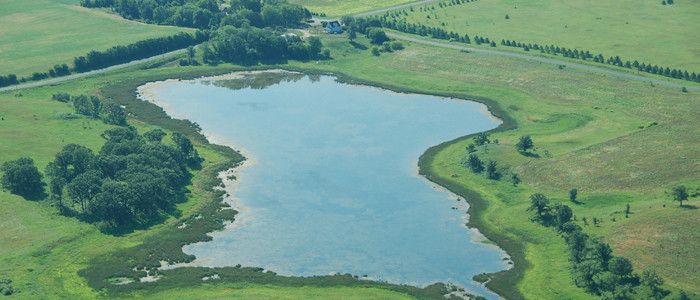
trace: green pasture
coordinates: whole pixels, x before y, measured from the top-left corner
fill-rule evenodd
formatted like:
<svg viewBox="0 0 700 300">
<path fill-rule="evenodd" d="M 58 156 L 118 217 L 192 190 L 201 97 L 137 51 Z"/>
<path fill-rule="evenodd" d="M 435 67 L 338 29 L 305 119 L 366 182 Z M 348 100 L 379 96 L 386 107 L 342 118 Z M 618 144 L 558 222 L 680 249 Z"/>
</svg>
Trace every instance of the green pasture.
<svg viewBox="0 0 700 300">
<path fill-rule="evenodd" d="M 507 179 L 497 182 L 473 174 L 461 164 L 467 154 L 466 147 L 472 140 L 463 140 L 447 145 L 438 152 L 429 167 L 433 175 L 479 193 L 489 204 L 479 223 L 491 230 L 522 242 L 526 257 L 530 264 L 517 288 L 528 298 L 549 299 L 565 297 L 586 298 L 591 296 L 574 286 L 570 278 L 565 244 L 555 231 L 529 221 L 529 194 L 543 192 L 555 201 L 568 202 L 586 231 L 603 237 L 615 246 L 615 254 L 631 258 L 638 271 L 653 267 L 663 276 L 670 287 L 700 293 L 695 283 L 699 280 L 695 267 L 700 260 L 686 249 L 698 248 L 700 241 L 695 233 L 700 227 L 698 210 L 678 207 L 667 193 L 675 184 L 684 184 L 692 189 L 700 188 L 700 164 L 697 146 L 700 142 L 700 130 L 694 120 L 700 119 L 700 112 L 694 108 L 700 100 L 699 95 L 637 82 L 520 60 L 412 44 L 405 50 L 375 57 L 350 45 L 343 37 L 328 37 L 323 41 L 333 46 L 333 61 L 312 64 L 313 68 L 346 74 L 358 79 L 400 90 L 452 95 L 486 102 L 514 119 L 518 129 L 494 133 L 492 137 L 500 142 L 480 148 L 477 153 L 483 160 L 496 160 L 506 176 L 515 171 L 524 182 L 516 188 Z M 532 135 L 539 158 L 527 157 L 515 152 L 514 145 L 521 135 Z M 579 206 L 568 201 L 567 191 L 577 187 L 582 202 Z M 649 240 L 638 232 L 652 227 L 656 238 Z M 627 220 L 622 212 L 628 202 L 633 213 Z M 592 217 L 603 220 L 599 226 L 592 226 Z M 583 225 L 582 217 L 588 218 L 589 226 Z M 306 68 L 310 65 L 292 63 Z M 667 222 L 672 215 L 674 222 Z"/>
<path fill-rule="evenodd" d="M 641 1 L 631 0 L 609 1 L 600 0 L 588 1 L 539 0 L 525 1 L 501 0 L 480 0 L 459 5 L 441 7 L 436 3 L 416 6 L 413 10 L 407 9 L 399 18 L 411 23 L 437 27 L 462 34 L 477 35 L 490 38 L 498 43 L 503 39 L 546 45 L 552 44 L 562 47 L 589 50 L 595 55 L 602 52 L 606 57 L 619 55 L 623 60 L 644 62 L 666 67 L 683 69 L 692 72 L 700 72 L 700 39 L 696 38 L 700 28 L 697 18 L 700 13 L 700 1 L 674 1 L 674 5 L 662 5 L 660 1 Z"/>
<path fill-rule="evenodd" d="M 414 2 L 413 0 L 355 0 L 351 1 L 339 0 L 290 0 L 289 2 L 302 5 L 306 7 L 311 11 L 315 13 L 325 13 L 327 17 L 337 17 L 345 15 L 349 15 L 366 12 L 387 7 Z"/>
<path fill-rule="evenodd" d="M 18 77 L 29 76 L 34 72 L 46 72 L 56 64 L 66 63 L 72 66 L 73 57 L 83 55 L 92 50 L 104 50 L 117 45 L 125 45 L 149 38 L 171 35 L 181 31 L 191 31 L 191 29 L 163 26 L 150 25 L 123 19 L 117 15 L 98 10 L 81 8 L 78 0 L 2 0 L 0 4 L 0 75 L 16 73 Z"/>
<path fill-rule="evenodd" d="M 497 160 L 504 173 L 517 172 L 524 182 L 516 188 L 506 180 L 495 182 L 473 174 L 461 165 L 469 140 L 460 140 L 440 148 L 428 167 L 431 174 L 442 180 L 477 192 L 490 205 L 478 213 L 477 223 L 485 230 L 518 241 L 524 258 L 530 263 L 516 287 L 521 294 L 531 299 L 593 298 L 571 283 L 565 243 L 555 231 L 528 221 L 528 195 L 541 191 L 556 201 L 566 202 L 566 192 L 574 187 L 580 190 L 580 205 L 569 203 L 586 231 L 604 238 L 614 246 L 615 254 L 631 258 L 638 271 L 653 267 L 666 279 L 667 287 L 699 294 L 695 266 L 700 265 L 699 257 L 688 250 L 700 246 L 698 210 L 678 207 L 666 193 L 673 185 L 681 183 L 693 189 L 700 187 L 700 164 L 697 147 L 700 142 L 698 95 L 632 81 L 516 59 L 410 44 L 404 50 L 375 57 L 360 46 L 352 46 L 343 36 L 324 36 L 323 42 L 330 47 L 333 61 L 291 62 L 283 68 L 339 73 L 349 79 L 399 90 L 457 96 L 487 102 L 495 111 L 511 116 L 518 128 L 492 134 L 500 143 L 479 148 L 477 154 L 485 160 Z M 61 216 L 45 202 L 32 202 L 0 191 L 0 246 L 0 270 L 0 278 L 11 278 L 18 292 L 11 298 L 95 298 L 103 295 L 89 287 L 78 271 L 89 267 L 92 260 L 142 243 L 146 238 L 157 235 L 178 222 L 174 217 L 160 225 L 119 237 L 102 234 L 94 226 Z M 241 67 L 226 65 L 215 67 L 179 67 L 167 64 L 161 68 L 146 70 L 134 68 L 52 86 L 0 93 L 0 163 L 21 156 L 32 156 L 41 170 L 66 143 L 79 143 L 98 150 L 102 142 L 100 135 L 107 125 L 83 118 L 66 120 L 62 117 L 73 110 L 69 105 L 50 100 L 51 93 L 96 93 L 106 85 L 143 76 L 162 75 L 177 77 L 195 70 L 220 72 Z M 155 292 L 137 291 L 129 296 L 199 298 L 202 294 L 221 299 L 236 296 L 246 299 L 272 298 L 381 299 L 406 297 L 381 288 L 353 287 L 289 287 L 207 283 L 191 288 L 180 287 Z M 192 216 L 204 203 L 204 177 L 198 172 L 194 176 L 190 200 L 180 205 L 183 217 Z M 532 134 L 539 158 L 521 156 L 513 148 L 518 136 Z M 206 159 L 205 170 L 224 160 L 224 156 L 212 148 L 200 146 L 199 150 Z M 583 225 L 582 217 L 603 219 L 599 226 Z M 153 126 L 133 119 L 132 123 L 143 131 Z M 629 202 L 632 212 L 628 219 L 621 213 Z M 362 38 L 358 41 L 366 47 L 368 43 Z M 688 202 L 698 206 L 697 198 Z"/>
</svg>

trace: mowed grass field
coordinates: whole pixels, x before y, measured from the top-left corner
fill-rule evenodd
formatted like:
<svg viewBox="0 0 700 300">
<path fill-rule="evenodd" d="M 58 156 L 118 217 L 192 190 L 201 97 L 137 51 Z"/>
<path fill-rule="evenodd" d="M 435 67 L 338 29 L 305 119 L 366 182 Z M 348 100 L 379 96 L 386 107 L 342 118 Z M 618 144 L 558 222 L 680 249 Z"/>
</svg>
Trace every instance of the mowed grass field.
<svg viewBox="0 0 700 300">
<path fill-rule="evenodd" d="M 302 5 L 306 7 L 311 11 L 315 13 L 325 13 L 327 17 L 337 17 L 345 15 L 350 15 L 374 10 L 392 6 L 404 4 L 417 1 L 413 0 L 355 0 L 351 1 L 343 0 L 289 0 L 289 2 Z"/>
<path fill-rule="evenodd" d="M 417 6 L 412 10 L 404 9 L 408 15 L 400 17 L 410 23 L 418 23 L 459 33 L 487 37 L 500 43 L 502 39 L 545 45 L 553 44 L 561 47 L 589 50 L 595 55 L 602 52 L 606 57 L 619 55 L 623 60 L 643 62 L 696 72 L 700 72 L 700 41 L 697 37 L 700 30 L 700 22 L 696 21 L 700 13 L 700 1 L 677 1 L 672 5 L 662 5 L 660 1 L 642 1 L 630 0 L 608 1 L 603 0 L 583 1 L 541 0 L 522 1 L 502 0 L 480 0 L 473 2 L 440 8 L 437 3 Z"/>
<path fill-rule="evenodd" d="M 80 8 L 78 0 L 2 0 L 0 4 L 0 75 L 15 74 L 21 77 L 30 75 L 34 72 L 46 72 L 56 64 L 66 63 L 72 66 L 73 57 L 83 55 L 92 50 L 104 50 L 117 45 L 124 45 L 148 38 L 171 35 L 183 31 L 191 31 L 191 29 L 151 25 L 126 20 L 116 15 L 93 9 Z"/>
<path fill-rule="evenodd" d="M 543 192 L 555 202 L 564 202 L 573 208 L 579 223 L 589 233 L 604 238 L 614 246 L 615 254 L 631 258 L 638 272 L 652 267 L 662 275 L 669 287 L 700 294 L 698 286 L 700 258 L 690 250 L 700 248 L 700 215 L 697 209 L 680 208 L 667 193 L 675 184 L 684 184 L 694 191 L 700 187 L 700 130 L 698 123 L 700 112 L 696 108 L 700 95 L 636 82 L 514 59 L 411 44 L 403 51 L 374 57 L 367 51 L 359 51 L 341 37 L 327 37 L 324 41 L 333 46 L 333 61 L 314 64 L 314 68 L 347 74 L 357 78 L 403 89 L 490 99 L 517 122 L 518 129 L 493 134 L 500 144 L 479 148 L 477 154 L 484 160 L 496 160 L 506 176 L 503 181 L 492 181 L 472 173 L 462 165 L 471 139 L 454 143 L 441 150 L 430 167 L 441 178 L 476 191 L 490 203 L 482 219 L 486 226 L 524 243 L 526 257 L 532 263 L 517 288 L 529 299 L 592 298 L 573 284 L 569 272 L 568 253 L 563 240 L 554 230 L 529 221 L 529 194 Z M 540 158 L 526 157 L 516 152 L 514 146 L 521 135 L 532 135 Z M 578 188 L 580 204 L 569 203 L 567 193 L 570 188 Z M 519 174 L 524 183 L 515 188 L 507 179 L 511 171 Z M 626 219 L 623 213 L 628 202 L 632 213 Z M 591 223 L 594 217 L 602 221 L 597 227 Z M 697 206 L 695 198 L 688 203 Z M 586 217 L 589 226 L 581 220 Z"/>
</svg>

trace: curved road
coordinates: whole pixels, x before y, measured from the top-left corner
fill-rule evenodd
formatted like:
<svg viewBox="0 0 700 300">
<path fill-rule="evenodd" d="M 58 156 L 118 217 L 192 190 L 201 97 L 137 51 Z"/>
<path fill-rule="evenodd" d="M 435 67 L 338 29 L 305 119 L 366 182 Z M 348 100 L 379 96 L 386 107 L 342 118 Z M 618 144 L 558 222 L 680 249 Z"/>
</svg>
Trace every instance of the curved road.
<svg viewBox="0 0 700 300">
<path fill-rule="evenodd" d="M 132 61 L 127 63 L 112 66 L 105 68 L 82 73 L 75 73 L 67 76 L 57 77 L 49 79 L 37 81 L 32 81 L 11 86 L 0 88 L 0 92 L 10 91 L 28 88 L 37 87 L 55 84 L 66 81 L 86 77 L 111 71 L 121 69 L 146 62 L 153 61 L 177 55 L 185 52 L 187 49 L 182 49 L 162 54 L 139 60 Z"/>
</svg>

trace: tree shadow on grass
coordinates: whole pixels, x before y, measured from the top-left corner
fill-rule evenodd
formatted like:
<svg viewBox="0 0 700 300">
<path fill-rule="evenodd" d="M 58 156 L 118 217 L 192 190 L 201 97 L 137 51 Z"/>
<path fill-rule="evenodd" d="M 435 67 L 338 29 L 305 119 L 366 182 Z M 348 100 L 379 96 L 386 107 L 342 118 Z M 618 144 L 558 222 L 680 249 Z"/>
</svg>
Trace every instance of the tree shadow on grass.
<svg viewBox="0 0 700 300">
<path fill-rule="evenodd" d="M 353 41 L 348 42 L 355 48 L 361 50 L 367 50 L 368 48 L 368 47 L 362 44 L 358 43 L 354 41 Z"/>
<path fill-rule="evenodd" d="M 685 204 L 681 206 L 680 207 L 680 208 L 685 209 L 693 210 L 698 209 L 698 206 L 695 205 L 691 205 Z"/>
<path fill-rule="evenodd" d="M 526 152 L 520 151 L 519 153 L 524 156 L 534 158 L 540 158 L 541 156 L 539 154 L 531 152 Z"/>
</svg>

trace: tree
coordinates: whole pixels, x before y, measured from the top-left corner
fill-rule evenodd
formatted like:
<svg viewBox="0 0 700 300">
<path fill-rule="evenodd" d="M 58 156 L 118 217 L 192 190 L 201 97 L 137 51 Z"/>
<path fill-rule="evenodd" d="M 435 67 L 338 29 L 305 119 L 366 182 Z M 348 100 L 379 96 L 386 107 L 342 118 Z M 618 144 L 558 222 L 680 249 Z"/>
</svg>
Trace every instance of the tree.
<svg viewBox="0 0 700 300">
<path fill-rule="evenodd" d="M 42 177 L 31 158 L 23 157 L 16 160 L 5 162 L 0 169 L 4 173 L 0 182 L 3 188 L 8 190 L 12 193 L 25 197 L 31 197 L 43 194 L 44 185 L 42 181 Z"/>
<path fill-rule="evenodd" d="M 573 216 L 573 212 L 572 212 L 571 208 L 566 205 L 561 205 L 561 204 L 556 206 L 556 218 L 558 226 L 561 228 L 562 225 L 570 221 Z"/>
<path fill-rule="evenodd" d="M 608 264 L 608 269 L 614 274 L 620 276 L 627 276 L 631 274 L 633 270 L 633 266 L 629 260 L 623 257 L 616 257 L 611 258 Z"/>
<path fill-rule="evenodd" d="M 530 136 L 528 135 L 524 135 L 526 136 L 521 136 L 518 143 L 516 144 L 516 148 L 519 152 L 524 153 L 533 148 L 534 144 Z"/>
<path fill-rule="evenodd" d="M 357 38 L 357 34 L 355 29 L 354 27 L 350 27 L 348 31 L 348 38 L 351 42 L 355 40 Z"/>
<path fill-rule="evenodd" d="M 190 139 L 179 133 L 174 133 L 171 137 L 172 141 L 174 142 L 176 146 L 181 152 L 185 158 L 186 161 L 189 166 L 196 168 L 200 166 L 203 159 L 199 155 L 197 151 L 194 147 Z"/>
<path fill-rule="evenodd" d="M 475 136 L 474 136 L 473 140 L 475 145 L 477 146 L 481 146 L 490 143 L 489 134 L 484 132 L 485 133 L 480 133 Z"/>
<path fill-rule="evenodd" d="M 578 192 L 576 188 L 572 188 L 569 192 L 569 200 L 572 202 L 576 202 L 577 200 L 577 196 Z"/>
<path fill-rule="evenodd" d="M 146 140 L 153 142 L 161 142 L 163 138 L 166 134 L 164 131 L 158 128 L 156 128 L 151 130 L 144 133 L 143 136 Z"/>
<path fill-rule="evenodd" d="M 497 168 L 497 162 L 495 161 L 489 161 L 489 162 L 486 169 L 487 173 L 487 178 L 493 180 L 499 180 L 501 176 L 501 175 Z"/>
<path fill-rule="evenodd" d="M 81 210 L 85 212 L 88 202 L 95 197 L 95 196 L 101 189 L 103 174 L 97 170 L 90 170 L 75 177 L 67 186 L 68 193 L 71 199 L 75 203 L 80 204 Z"/>
<path fill-rule="evenodd" d="M 484 171 L 484 166 L 483 161 L 480 160 L 476 154 L 470 154 L 467 161 L 468 165 L 468 166 L 472 172 L 476 173 L 480 173 Z"/>
<path fill-rule="evenodd" d="M 681 207 L 683 206 L 683 201 L 687 200 L 689 195 L 688 196 L 687 188 L 683 185 L 678 185 L 672 189 L 672 196 L 674 201 L 678 201 L 679 202 Z"/>
<path fill-rule="evenodd" d="M 100 116 L 103 121 L 107 124 L 122 126 L 124 126 L 127 124 L 126 113 L 124 109 L 119 105 L 111 100 L 103 101 L 100 111 Z"/>
<path fill-rule="evenodd" d="M 544 195 L 540 193 L 535 193 L 537 194 L 532 194 L 530 197 L 531 204 L 528 210 L 533 210 L 535 211 L 537 215 L 542 215 L 548 210 L 549 206 L 550 203 L 548 198 Z"/>
<path fill-rule="evenodd" d="M 640 294 L 641 298 L 648 299 L 660 300 L 664 298 L 668 295 L 668 291 L 662 288 L 664 282 L 662 278 L 653 269 L 649 269 L 642 272 L 640 279 L 640 283 L 641 285 L 639 294 Z"/>
<path fill-rule="evenodd" d="M 521 179 L 519 177 L 516 173 L 511 173 L 511 183 L 515 186 L 516 186 L 521 183 Z"/>
<path fill-rule="evenodd" d="M 367 32 L 367 36 L 370 40 L 372 44 L 375 44 L 380 45 L 389 40 L 389 39 L 386 34 L 382 29 L 378 28 L 370 28 Z"/>
</svg>

